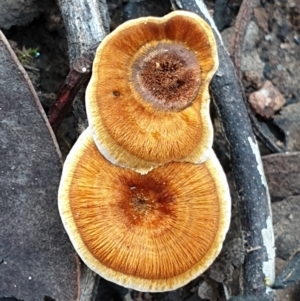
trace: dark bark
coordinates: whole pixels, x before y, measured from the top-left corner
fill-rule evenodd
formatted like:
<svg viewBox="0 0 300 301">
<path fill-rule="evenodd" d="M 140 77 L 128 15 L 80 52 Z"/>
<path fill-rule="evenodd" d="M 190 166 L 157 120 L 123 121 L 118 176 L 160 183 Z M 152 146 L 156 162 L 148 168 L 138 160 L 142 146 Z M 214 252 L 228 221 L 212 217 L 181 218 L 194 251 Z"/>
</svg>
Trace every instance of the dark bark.
<svg viewBox="0 0 300 301">
<path fill-rule="evenodd" d="M 236 75 L 234 67 L 224 46 L 221 38 L 205 6 L 201 0 L 178 0 L 174 2 L 182 9 L 195 12 L 208 21 L 213 29 L 217 43 L 220 63 L 217 71 L 211 83 L 211 90 L 230 148 L 230 154 L 236 189 L 239 195 L 239 208 L 241 223 L 241 232 L 244 242 L 246 251 L 245 260 L 243 267 L 241 286 L 242 294 L 259 298 L 268 298 L 273 301 L 273 296 L 266 284 L 270 286 L 274 280 L 274 237 L 272 224 L 269 193 L 265 178 L 258 148 L 243 99 L 243 95 Z"/>
</svg>

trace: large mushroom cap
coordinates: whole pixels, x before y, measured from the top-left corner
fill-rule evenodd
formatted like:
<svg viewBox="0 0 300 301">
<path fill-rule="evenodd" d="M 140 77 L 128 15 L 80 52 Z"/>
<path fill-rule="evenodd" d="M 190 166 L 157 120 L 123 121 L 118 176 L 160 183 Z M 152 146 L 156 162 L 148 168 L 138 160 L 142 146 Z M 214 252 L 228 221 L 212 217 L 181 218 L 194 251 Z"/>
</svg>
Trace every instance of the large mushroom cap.
<svg viewBox="0 0 300 301">
<path fill-rule="evenodd" d="M 99 152 L 88 129 L 80 137 L 67 158 L 64 167 L 59 190 L 59 211 L 66 230 L 76 250 L 85 263 L 102 277 L 126 287 L 130 287 L 142 291 L 161 291 L 172 290 L 184 285 L 207 269 L 219 253 L 230 222 L 230 197 L 225 175 L 214 154 L 203 164 L 181 163 L 170 163 L 154 169 L 144 176 L 131 170 L 112 165 Z"/>
<path fill-rule="evenodd" d="M 205 21 L 195 14 L 182 11 L 176 11 L 162 18 L 149 17 L 128 21 L 120 26 L 103 40 L 98 49 L 94 61 L 92 77 L 86 92 L 86 100 L 88 117 L 96 144 L 104 156 L 113 163 L 126 167 L 149 170 L 151 167 L 173 161 L 192 161 L 196 157 L 203 161 L 207 158 L 213 139 L 212 127 L 209 115 L 209 100 L 208 85 L 218 65 L 218 59 L 214 37 L 212 31 Z"/>
</svg>

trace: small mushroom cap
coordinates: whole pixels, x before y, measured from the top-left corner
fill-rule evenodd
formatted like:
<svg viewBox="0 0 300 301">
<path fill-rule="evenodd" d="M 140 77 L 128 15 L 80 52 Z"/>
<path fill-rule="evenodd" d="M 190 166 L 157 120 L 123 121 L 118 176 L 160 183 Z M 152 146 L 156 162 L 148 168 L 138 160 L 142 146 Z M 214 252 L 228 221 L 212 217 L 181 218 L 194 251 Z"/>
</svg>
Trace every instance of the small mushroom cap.
<svg viewBox="0 0 300 301">
<path fill-rule="evenodd" d="M 230 222 L 230 195 L 225 175 L 213 152 L 205 163 L 199 164 L 173 162 L 154 169 L 145 175 L 113 165 L 102 156 L 93 141 L 88 128 L 78 139 L 67 158 L 63 170 L 58 197 L 60 214 L 65 228 L 78 254 L 89 267 L 101 276 L 120 285 L 142 291 L 150 291 L 154 292 L 172 290 L 184 285 L 205 271 L 212 263 L 220 251 Z"/>
<path fill-rule="evenodd" d="M 195 14 L 183 11 L 175 11 L 162 18 L 151 17 L 141 18 L 125 22 L 103 40 L 97 50 L 93 66 L 93 72 L 86 94 L 86 102 L 88 118 L 96 144 L 103 155 L 112 162 L 121 166 L 148 171 L 151 167 L 173 161 L 192 161 L 196 157 L 205 162 L 212 145 L 213 137 L 213 131 L 209 114 L 209 104 L 210 100 L 208 86 L 211 79 L 218 66 L 218 59 L 215 40 L 211 29 L 205 21 Z"/>
</svg>

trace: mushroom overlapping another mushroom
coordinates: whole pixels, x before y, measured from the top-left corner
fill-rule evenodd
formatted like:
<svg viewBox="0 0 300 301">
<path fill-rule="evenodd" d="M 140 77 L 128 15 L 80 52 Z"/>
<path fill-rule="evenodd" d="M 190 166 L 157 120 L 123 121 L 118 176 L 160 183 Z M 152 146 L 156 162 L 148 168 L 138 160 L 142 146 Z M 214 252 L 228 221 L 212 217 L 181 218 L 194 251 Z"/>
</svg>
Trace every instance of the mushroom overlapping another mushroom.
<svg viewBox="0 0 300 301">
<path fill-rule="evenodd" d="M 114 165 L 105 159 L 98 150 L 88 128 L 78 139 L 67 158 L 64 167 L 59 190 L 59 210 L 65 228 L 76 250 L 87 266 L 103 277 L 120 285 L 143 291 L 164 291 L 176 289 L 198 276 L 208 268 L 221 250 L 222 244 L 229 226 L 230 216 L 230 195 L 225 175 L 212 150 L 208 159 L 201 164 L 174 162 L 157 167 L 145 175 Z"/>
<path fill-rule="evenodd" d="M 139 290 L 156 292 L 176 289 L 198 276 L 210 266 L 220 251 L 230 222 L 230 193 L 224 172 L 212 149 L 213 134 L 209 111 L 209 101 L 208 84 L 218 65 L 215 43 L 211 29 L 200 17 L 188 12 L 174 12 L 163 18 L 143 18 L 125 23 L 104 40 L 98 49 L 93 68 L 93 74 L 87 90 L 87 110 L 90 126 L 78 139 L 65 162 L 59 190 L 59 210 L 65 228 L 78 254 L 89 267 L 103 277 L 121 285 Z"/>
<path fill-rule="evenodd" d="M 98 48 L 93 65 L 93 73 L 86 94 L 86 102 L 88 118 L 96 145 L 104 156 L 113 163 L 125 167 L 131 168 L 144 174 L 155 167 L 172 161 L 203 162 L 208 158 L 213 139 L 213 132 L 209 112 L 209 104 L 210 100 L 208 86 L 211 79 L 218 66 L 218 59 L 216 45 L 212 31 L 205 21 L 195 14 L 181 11 L 176 11 L 162 18 L 149 17 L 128 21 L 120 26 L 103 40 Z"/>
</svg>

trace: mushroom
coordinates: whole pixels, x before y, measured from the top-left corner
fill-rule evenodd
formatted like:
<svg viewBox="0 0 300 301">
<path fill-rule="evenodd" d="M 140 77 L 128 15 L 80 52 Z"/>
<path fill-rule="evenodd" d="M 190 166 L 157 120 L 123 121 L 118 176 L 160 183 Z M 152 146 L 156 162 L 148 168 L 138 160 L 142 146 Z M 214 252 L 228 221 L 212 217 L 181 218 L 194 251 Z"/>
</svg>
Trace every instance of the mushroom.
<svg viewBox="0 0 300 301">
<path fill-rule="evenodd" d="M 88 128 L 81 135 L 69 154 L 64 165 L 58 196 L 60 214 L 65 228 L 77 252 L 87 266 L 104 278 L 120 285 L 142 291 L 150 291 L 154 292 L 172 290 L 184 285 L 205 271 L 212 263 L 221 250 L 222 244 L 229 226 L 230 216 L 230 197 L 228 185 L 223 170 L 212 150 L 208 159 L 202 164 L 172 162 L 155 168 L 145 175 L 112 164 L 104 158 L 98 150 Z"/>
<path fill-rule="evenodd" d="M 147 172 L 156 166 L 173 161 L 185 161 L 192 162 L 196 160 L 205 161 L 209 154 L 213 139 L 213 131 L 209 113 L 209 105 L 210 101 L 208 86 L 211 79 L 218 66 L 218 59 L 215 40 L 211 29 L 207 23 L 196 14 L 183 11 L 175 11 L 162 18 L 146 17 L 126 22 L 120 26 L 103 40 L 97 50 L 93 66 L 93 73 L 86 92 L 86 104 L 88 119 L 96 145 L 103 155 L 114 164 L 134 169 L 142 173 Z"/>
</svg>

